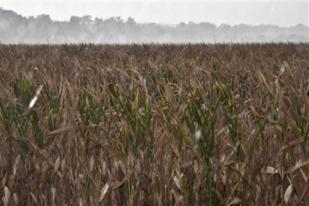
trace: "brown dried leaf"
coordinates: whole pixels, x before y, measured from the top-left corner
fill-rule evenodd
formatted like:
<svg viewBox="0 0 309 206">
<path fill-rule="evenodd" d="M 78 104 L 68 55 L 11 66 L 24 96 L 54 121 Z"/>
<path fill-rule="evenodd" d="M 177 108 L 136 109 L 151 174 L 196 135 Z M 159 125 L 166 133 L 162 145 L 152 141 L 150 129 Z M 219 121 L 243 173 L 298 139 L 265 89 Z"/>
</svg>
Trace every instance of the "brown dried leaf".
<svg viewBox="0 0 309 206">
<path fill-rule="evenodd" d="M 20 159 L 21 156 L 19 154 L 16 158 L 13 168 L 13 175 L 15 176 L 17 172 L 17 167 L 19 163 Z"/>
<path fill-rule="evenodd" d="M 38 201 L 35 195 L 31 192 L 30 195 L 33 201 L 36 205 L 39 205 Z"/>
<path fill-rule="evenodd" d="M 13 198 L 16 206 L 17 204 L 18 206 L 18 197 L 16 193 L 13 194 Z"/>
<path fill-rule="evenodd" d="M 99 197 L 99 202 L 102 202 L 109 188 L 109 186 L 107 182 L 101 190 L 100 199 Z"/>
<path fill-rule="evenodd" d="M 288 149 L 296 146 L 302 143 L 303 142 L 303 138 L 297 138 L 299 139 L 295 139 L 282 146 L 280 149 L 281 152 L 283 152 Z"/>
<path fill-rule="evenodd" d="M 297 170 L 305 166 L 309 165 L 309 160 L 308 160 L 304 162 L 303 163 L 300 159 L 300 161 L 297 161 L 295 165 L 287 170 L 286 174 L 291 173 L 292 173 Z"/>
<path fill-rule="evenodd" d="M 236 198 L 234 198 L 231 202 L 227 204 L 227 206 L 238 205 L 242 202 L 241 201 L 237 196 Z"/>
<path fill-rule="evenodd" d="M 302 170 L 304 169 L 300 169 L 302 176 L 305 182 L 308 183 L 308 178 L 304 171 Z"/>
<path fill-rule="evenodd" d="M 89 165 L 89 169 L 91 173 L 92 172 L 94 168 L 95 162 L 94 156 L 92 155 L 90 159 Z"/>
<path fill-rule="evenodd" d="M 71 130 L 73 128 L 69 126 L 67 127 L 66 127 L 58 129 L 55 130 L 50 132 L 49 135 L 54 135 L 66 132 Z"/>
<path fill-rule="evenodd" d="M 284 200 L 286 204 L 287 204 L 289 200 L 293 190 L 293 186 L 290 184 L 287 188 L 284 194 Z"/>
<path fill-rule="evenodd" d="M 180 180 L 176 175 L 175 177 L 174 175 L 173 180 L 178 189 L 181 190 L 181 185 Z"/>
<path fill-rule="evenodd" d="M 61 161 L 60 157 L 58 157 L 55 162 L 54 167 L 54 173 L 57 172 L 60 166 Z"/>
<path fill-rule="evenodd" d="M 4 189 L 4 195 L 3 202 L 4 200 L 4 205 L 8 205 L 11 194 L 7 186 L 5 186 Z"/>
</svg>

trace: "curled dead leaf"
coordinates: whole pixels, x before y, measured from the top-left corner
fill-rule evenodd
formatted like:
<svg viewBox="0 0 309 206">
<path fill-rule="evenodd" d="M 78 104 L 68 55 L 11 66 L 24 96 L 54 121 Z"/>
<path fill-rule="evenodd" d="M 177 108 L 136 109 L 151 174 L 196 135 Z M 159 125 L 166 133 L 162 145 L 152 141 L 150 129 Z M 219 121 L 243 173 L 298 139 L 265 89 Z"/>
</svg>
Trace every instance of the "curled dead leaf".
<svg viewBox="0 0 309 206">
<path fill-rule="evenodd" d="M 293 186 L 290 184 L 287 188 L 284 194 L 284 202 L 287 204 L 289 200 L 293 190 Z"/>
</svg>

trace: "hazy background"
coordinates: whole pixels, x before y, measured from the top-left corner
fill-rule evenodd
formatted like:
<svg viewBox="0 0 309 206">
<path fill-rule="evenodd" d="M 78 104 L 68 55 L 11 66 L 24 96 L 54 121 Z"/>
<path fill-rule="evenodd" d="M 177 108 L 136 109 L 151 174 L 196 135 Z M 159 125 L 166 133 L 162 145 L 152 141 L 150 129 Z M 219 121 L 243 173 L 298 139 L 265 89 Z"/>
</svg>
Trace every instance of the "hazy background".
<svg viewBox="0 0 309 206">
<path fill-rule="evenodd" d="M 222 23 L 233 25 L 242 23 L 255 25 L 262 24 L 275 24 L 281 26 L 289 26 L 299 24 L 303 24 L 308 26 L 308 1 L 304 0 L 303 1 L 295 0 L 286 1 L 272 0 L 258 0 L 236 1 L 235 0 L 213 1 L 209 0 L 191 1 L 168 0 L 164 1 L 145 0 L 141 1 L 123 0 L 75 0 L 77 1 L 69 0 L 0 0 L 0 6 L 6 9 L 11 9 L 22 15 L 29 16 L 38 15 L 44 13 L 50 15 L 52 19 L 59 20 L 69 20 L 71 15 L 77 16 L 90 15 L 96 17 L 107 18 L 113 16 L 119 16 L 123 18 L 133 17 L 138 22 L 152 22 L 164 24 L 174 24 L 191 21 L 196 22 L 210 22 L 218 25 Z"/>
<path fill-rule="evenodd" d="M 276 0 L 256 0 L 238 1 L 232 0 L 216 1 L 206 0 L 202 1 L 176 0 L 157 1 L 153 0 L 134 1 L 130 0 L 79 0 L 75 1 L 71 0 L 0 0 L 0 7 L 2 7 L 2 16 L 0 12 L 0 42 L 4 43 L 17 42 L 34 43 L 51 42 L 49 43 L 78 42 L 109 43 L 146 42 L 268 42 L 276 41 L 309 42 L 308 15 L 309 6 L 308 1 L 292 0 L 288 1 Z M 16 12 L 9 15 L 3 10 Z M 44 33 L 32 34 L 34 30 Z M 71 16 L 81 17 L 75 19 Z"/>
</svg>

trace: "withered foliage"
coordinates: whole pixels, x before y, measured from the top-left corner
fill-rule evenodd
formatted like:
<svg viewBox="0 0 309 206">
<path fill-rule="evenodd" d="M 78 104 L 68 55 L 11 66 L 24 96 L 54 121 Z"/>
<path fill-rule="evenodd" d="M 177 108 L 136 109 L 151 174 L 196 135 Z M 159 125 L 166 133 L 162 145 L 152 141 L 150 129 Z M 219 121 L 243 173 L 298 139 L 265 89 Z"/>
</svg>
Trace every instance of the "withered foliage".
<svg viewBox="0 0 309 206">
<path fill-rule="evenodd" d="M 105 45 L 97 46 L 93 45 L 33 46 L 22 45 L 0 46 L 0 193 L 2 205 L 308 205 L 309 153 L 308 149 L 309 117 L 309 44 L 200 45 Z"/>
</svg>

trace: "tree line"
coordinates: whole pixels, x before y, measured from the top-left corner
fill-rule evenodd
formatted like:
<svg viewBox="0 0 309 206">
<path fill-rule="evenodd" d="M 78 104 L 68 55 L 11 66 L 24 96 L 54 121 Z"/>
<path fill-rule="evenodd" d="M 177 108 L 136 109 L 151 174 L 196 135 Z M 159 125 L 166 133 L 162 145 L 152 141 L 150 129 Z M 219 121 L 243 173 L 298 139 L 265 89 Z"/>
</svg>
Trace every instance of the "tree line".
<svg viewBox="0 0 309 206">
<path fill-rule="evenodd" d="M 255 26 L 243 24 L 232 26 L 226 24 L 216 25 L 209 23 L 182 22 L 176 25 L 165 25 L 154 23 L 138 23 L 133 18 L 123 19 L 119 17 L 113 17 L 105 19 L 99 18 L 94 18 L 88 15 L 80 17 L 76 16 L 72 16 L 69 21 L 53 21 L 48 14 L 39 15 L 35 17 L 24 17 L 12 11 L 0 8 L 0 43 L 97 43 L 189 43 L 225 43 L 264 42 L 309 42 L 309 27 L 302 25 L 296 25 L 292 27 L 281 27 L 274 25 L 261 25 Z"/>
</svg>

